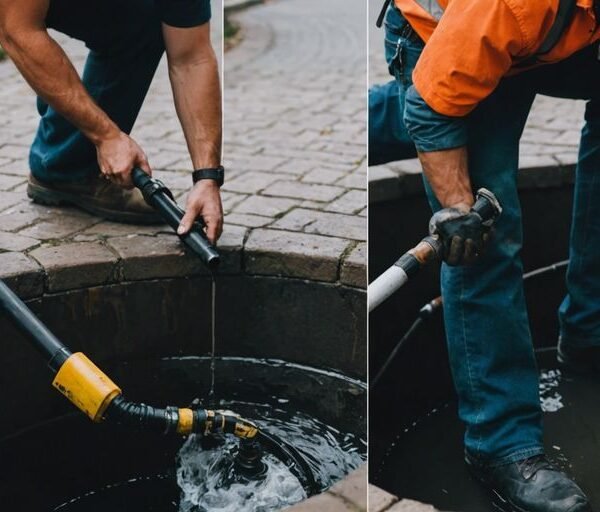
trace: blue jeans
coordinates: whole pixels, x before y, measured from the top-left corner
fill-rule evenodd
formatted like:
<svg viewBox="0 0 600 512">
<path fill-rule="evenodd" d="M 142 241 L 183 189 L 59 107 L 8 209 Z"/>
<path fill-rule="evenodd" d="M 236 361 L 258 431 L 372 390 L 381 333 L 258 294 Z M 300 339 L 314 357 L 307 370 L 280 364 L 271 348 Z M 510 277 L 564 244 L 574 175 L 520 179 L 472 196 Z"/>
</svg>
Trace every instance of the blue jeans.
<svg viewBox="0 0 600 512">
<path fill-rule="evenodd" d="M 83 84 L 93 99 L 125 133 L 130 133 L 164 51 L 160 18 L 154 0 L 92 0 L 83 2 L 78 0 L 51 0 L 46 22 L 47 26 L 84 42 L 89 50 L 82 78 Z M 73 125 L 38 97 L 38 108 L 41 118 L 37 133 L 30 151 L 29 163 L 33 175 L 40 180 L 55 182 L 78 181 L 99 173 L 94 145 Z"/>
<path fill-rule="evenodd" d="M 582 346 L 600 345 L 600 97 L 600 64 L 597 60 L 597 48 L 590 47 L 562 62 L 502 80 L 497 89 L 468 116 L 470 176 L 474 190 L 484 186 L 496 194 L 504 209 L 496 225 L 495 235 L 484 257 L 475 265 L 468 267 L 451 267 L 443 265 L 441 279 L 450 362 L 459 399 L 459 415 L 466 425 L 465 448 L 471 455 L 492 464 L 504 464 L 543 453 L 542 422 L 537 371 L 523 291 L 521 258 L 522 234 L 521 213 L 517 189 L 519 141 L 533 100 L 537 93 L 566 97 L 588 99 L 585 127 L 582 134 L 577 174 L 568 277 L 568 294 L 560 309 L 561 334 L 567 343 Z M 423 48 L 423 43 L 413 34 L 399 11 L 393 8 L 386 15 L 386 56 L 394 82 L 386 86 L 392 95 L 402 99 L 412 82 L 412 72 Z M 382 131 L 382 138 L 391 137 L 387 125 L 396 125 L 402 116 L 403 103 L 386 102 L 397 111 L 379 112 L 378 125 L 371 126 L 374 138 Z M 427 182 L 426 189 L 433 211 L 441 208 Z M 405 145 L 407 134 L 398 137 L 400 147 Z M 384 161 L 387 155 L 383 153 L 373 159 Z"/>
</svg>

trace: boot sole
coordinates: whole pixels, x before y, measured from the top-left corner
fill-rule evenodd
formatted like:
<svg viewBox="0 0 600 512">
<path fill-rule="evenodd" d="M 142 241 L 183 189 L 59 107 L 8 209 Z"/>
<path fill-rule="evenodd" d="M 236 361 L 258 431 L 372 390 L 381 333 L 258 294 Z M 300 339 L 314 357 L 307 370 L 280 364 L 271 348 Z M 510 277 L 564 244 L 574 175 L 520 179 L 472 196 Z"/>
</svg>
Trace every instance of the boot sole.
<svg viewBox="0 0 600 512">
<path fill-rule="evenodd" d="M 75 194 L 53 190 L 29 182 L 27 188 L 27 195 L 34 203 L 50 206 L 74 206 L 82 210 L 110 221 L 128 224 L 157 225 L 165 223 L 157 214 L 147 214 L 114 210 L 93 204 L 93 200 Z"/>
<path fill-rule="evenodd" d="M 490 486 L 488 482 L 477 474 L 472 464 L 467 461 L 465 461 L 469 472 L 474 479 L 483 486 L 490 496 L 492 506 L 497 510 L 501 512 L 531 512 L 514 504 L 508 499 L 502 496 L 499 491 Z"/>
</svg>

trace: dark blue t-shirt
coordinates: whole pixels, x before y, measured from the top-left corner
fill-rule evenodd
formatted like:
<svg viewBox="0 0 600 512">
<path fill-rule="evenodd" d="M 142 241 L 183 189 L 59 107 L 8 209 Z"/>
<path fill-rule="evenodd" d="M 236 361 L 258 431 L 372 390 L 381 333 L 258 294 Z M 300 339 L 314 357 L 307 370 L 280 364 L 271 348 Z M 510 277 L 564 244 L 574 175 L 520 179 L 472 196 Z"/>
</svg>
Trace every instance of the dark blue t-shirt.
<svg viewBox="0 0 600 512">
<path fill-rule="evenodd" d="M 161 18 L 163 22 L 171 26 L 183 28 L 197 26 L 205 23 L 209 21 L 211 17 L 211 9 L 210 0 L 156 0 Z"/>
</svg>

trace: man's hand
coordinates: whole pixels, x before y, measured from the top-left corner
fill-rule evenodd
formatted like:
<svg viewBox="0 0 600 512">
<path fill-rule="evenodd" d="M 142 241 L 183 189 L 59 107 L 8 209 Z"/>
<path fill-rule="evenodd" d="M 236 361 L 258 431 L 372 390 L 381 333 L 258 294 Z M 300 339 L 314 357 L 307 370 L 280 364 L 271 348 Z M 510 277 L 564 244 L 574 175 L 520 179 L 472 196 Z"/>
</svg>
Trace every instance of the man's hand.
<svg viewBox="0 0 600 512">
<path fill-rule="evenodd" d="M 151 176 L 152 173 L 146 156 L 141 148 L 134 140 L 124 133 L 119 131 L 116 135 L 103 140 L 97 144 L 97 158 L 102 173 L 106 178 L 123 187 L 130 189 L 134 187 L 131 176 L 131 172 L 134 167 L 139 167 Z"/>
<path fill-rule="evenodd" d="M 223 228 L 223 213 L 218 183 L 213 180 L 199 180 L 194 186 L 188 196 L 186 204 L 186 213 L 181 222 L 177 232 L 180 235 L 187 233 L 191 228 L 195 220 L 201 216 L 205 226 L 205 231 L 210 242 L 215 245 L 221 235 Z"/>
<path fill-rule="evenodd" d="M 482 252 L 489 238 L 489 228 L 484 225 L 481 217 L 467 205 L 459 204 L 453 207 L 442 209 L 435 213 L 431 219 L 429 227 L 430 234 L 439 236 L 443 247 L 443 259 L 450 265 L 466 265 L 473 264 Z"/>
</svg>

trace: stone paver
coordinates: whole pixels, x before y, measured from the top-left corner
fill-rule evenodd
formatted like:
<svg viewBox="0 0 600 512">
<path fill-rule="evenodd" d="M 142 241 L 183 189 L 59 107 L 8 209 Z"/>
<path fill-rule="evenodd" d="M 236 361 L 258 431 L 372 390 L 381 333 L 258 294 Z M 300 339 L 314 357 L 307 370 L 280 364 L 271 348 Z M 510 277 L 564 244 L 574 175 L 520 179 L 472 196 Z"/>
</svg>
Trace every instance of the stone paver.
<svg viewBox="0 0 600 512">
<path fill-rule="evenodd" d="M 557 99 L 545 96 L 537 96 L 526 124 L 520 147 L 520 169 L 526 169 L 547 171 L 537 178 L 538 183 L 557 179 L 552 176 L 554 170 L 568 166 L 572 180 L 572 166 L 576 163 L 579 140 L 579 134 L 584 122 L 584 114 L 585 102 L 580 100 Z M 412 193 L 415 187 L 421 191 L 420 180 L 409 179 L 403 180 L 406 174 L 405 163 L 392 163 L 382 166 L 370 167 L 369 172 L 369 202 L 382 201 Z M 384 31 L 375 27 L 375 20 L 381 7 L 381 2 L 369 2 L 369 81 L 371 85 L 384 83 L 391 80 L 384 57 L 383 46 Z M 397 183 L 398 176 L 403 183 Z M 525 180 L 533 179 L 527 176 Z"/>
<path fill-rule="evenodd" d="M 254 274 L 277 275 L 333 282 L 337 280 L 340 255 L 344 254 L 350 243 L 348 240 L 309 234 L 267 229 L 258 229 L 251 232 L 245 246 L 246 259 L 245 263 L 247 271 Z"/>
<path fill-rule="evenodd" d="M 367 512 L 367 492 L 366 488 L 367 474 L 367 468 L 366 464 L 356 470 L 347 477 L 333 486 L 326 492 L 311 498 L 297 505 L 286 509 L 290 512 Z"/>
<path fill-rule="evenodd" d="M 400 500 L 395 496 L 371 484 L 368 489 L 369 503 L 369 512 L 436 512 L 436 510 L 433 506 L 424 504 L 411 500 L 406 499 Z"/>
<path fill-rule="evenodd" d="M 234 14 L 233 18 L 242 28 L 243 43 L 226 54 L 225 65 L 225 162 L 231 178 L 223 190 L 249 195 L 230 209 L 226 220 L 252 228 L 248 241 L 254 254 L 257 243 L 269 244 L 259 253 L 272 255 L 267 263 L 276 271 L 286 273 L 297 264 L 288 267 L 277 262 L 277 254 L 293 246 L 293 253 L 304 250 L 295 241 L 311 239 L 300 234 L 326 235 L 321 250 L 307 249 L 315 258 L 320 251 L 330 259 L 325 268 L 342 267 L 350 241 L 366 241 L 366 223 L 360 215 L 366 204 L 366 98 L 365 93 L 366 47 L 365 3 L 361 0 L 278 0 Z M 267 272 L 264 256 L 259 263 L 250 255 L 245 270 Z M 323 274 L 321 265 L 317 279 L 337 280 L 330 270 Z M 311 265 L 308 261 L 299 273 L 305 276 Z M 264 236 L 275 229 L 285 231 Z"/>
<path fill-rule="evenodd" d="M 354 247 L 344 261 L 341 272 L 341 282 L 352 286 L 364 288 L 367 285 L 366 280 L 366 275 L 363 268 L 364 262 L 367 257 L 367 243 L 360 243 Z"/>
<path fill-rule="evenodd" d="M 43 292 L 44 286 L 44 275 L 39 264 L 24 254 L 19 252 L 4 252 L 0 254 L 0 279 L 5 280 L 8 285 L 22 298 L 29 298 L 38 296 Z"/>
<path fill-rule="evenodd" d="M 117 279 L 116 270 L 117 258 L 113 251 L 98 242 L 75 242 L 57 245 L 44 246 L 33 250 L 30 254 L 44 268 L 47 275 L 47 290 L 53 292 L 113 282 Z"/>
<path fill-rule="evenodd" d="M 366 240 L 365 208 L 366 204 L 366 112 L 364 82 L 366 67 L 364 4 L 361 0 L 320 2 L 316 0 L 277 0 L 233 14 L 242 31 L 242 42 L 227 54 L 224 77 L 226 122 L 224 154 L 228 177 L 222 191 L 226 228 L 219 245 L 223 260 L 221 272 L 271 274 L 340 283 L 364 288 L 365 253 L 355 248 Z M 166 226 L 121 226 L 70 208 L 52 208 L 33 204 L 25 197 L 28 149 L 38 125 L 35 97 L 9 60 L 0 63 L 0 113 L 3 129 L 0 139 L 0 257 L 26 272 L 41 273 L 26 290 L 28 297 L 42 291 L 55 291 L 108 282 L 188 275 L 204 272 L 198 261 L 186 253 Z M 182 204 L 191 183 L 189 156 L 173 103 L 166 64 L 164 58 L 132 134 L 147 153 L 156 177 L 164 181 Z M 83 44 L 58 33 L 52 33 L 81 72 L 87 52 Z M 221 3 L 213 0 L 213 27 L 220 26 Z M 213 30 L 217 54 L 221 56 L 219 30 Z M 309 216 L 308 222 L 293 222 L 295 216 Z M 332 26 L 332 12 L 343 28 Z M 328 37 L 335 28 L 336 38 Z"/>
</svg>

